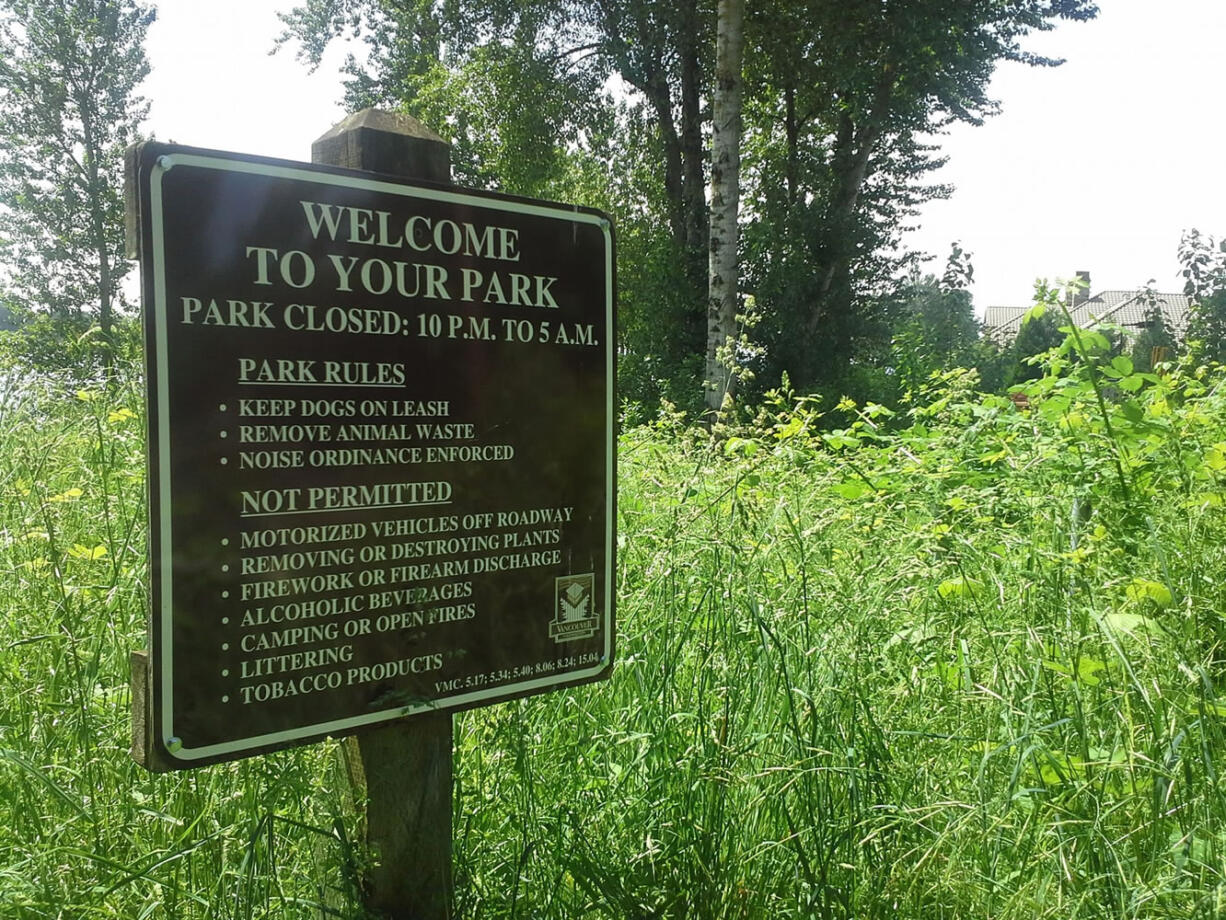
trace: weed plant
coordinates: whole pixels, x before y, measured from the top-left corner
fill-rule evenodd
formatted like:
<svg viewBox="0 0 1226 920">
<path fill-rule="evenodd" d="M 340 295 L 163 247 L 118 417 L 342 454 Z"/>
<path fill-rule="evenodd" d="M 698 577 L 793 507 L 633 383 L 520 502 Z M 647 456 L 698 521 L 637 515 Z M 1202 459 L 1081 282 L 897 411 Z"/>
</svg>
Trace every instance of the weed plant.
<svg viewBox="0 0 1226 920">
<path fill-rule="evenodd" d="M 621 436 L 618 663 L 611 681 L 457 715 L 454 835 L 458 917 L 595 918 L 1213 918 L 1226 915 L 1226 551 L 1226 374 L 1188 366 L 1140 375 L 1126 358 L 1102 358 L 1096 332 L 1070 330 L 1065 345 L 1046 356 L 1045 374 L 1009 398 L 976 396 L 971 375 L 937 377 L 905 416 L 848 401 L 828 409 L 780 390 L 756 419 L 715 442 L 670 415 Z M 78 391 L 47 380 L 8 382 L 0 394 L 0 870 L 2 918 L 358 918 L 359 825 L 334 742 L 168 776 L 151 776 L 129 761 L 128 652 L 144 644 L 145 562 L 141 399 L 131 383 Z"/>
</svg>

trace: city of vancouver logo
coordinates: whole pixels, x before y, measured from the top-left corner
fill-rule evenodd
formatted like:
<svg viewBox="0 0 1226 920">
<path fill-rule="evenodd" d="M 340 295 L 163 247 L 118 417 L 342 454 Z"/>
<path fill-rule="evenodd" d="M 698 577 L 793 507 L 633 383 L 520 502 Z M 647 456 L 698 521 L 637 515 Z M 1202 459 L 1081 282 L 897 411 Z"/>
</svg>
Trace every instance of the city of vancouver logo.
<svg viewBox="0 0 1226 920">
<path fill-rule="evenodd" d="M 600 622 L 595 610 L 594 573 L 563 576 L 555 578 L 555 612 L 553 621 L 549 624 L 549 635 L 558 643 L 590 638 L 597 632 Z"/>
</svg>

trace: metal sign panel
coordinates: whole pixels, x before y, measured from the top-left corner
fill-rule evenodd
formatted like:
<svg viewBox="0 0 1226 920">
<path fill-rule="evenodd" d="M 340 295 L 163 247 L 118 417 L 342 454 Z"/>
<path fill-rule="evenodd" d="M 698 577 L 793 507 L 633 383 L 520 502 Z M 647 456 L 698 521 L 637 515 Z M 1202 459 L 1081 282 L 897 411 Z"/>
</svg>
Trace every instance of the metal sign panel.
<svg viewBox="0 0 1226 920">
<path fill-rule="evenodd" d="M 589 209 L 393 180 L 373 174 L 149 143 L 135 157 L 148 377 L 153 732 L 167 759 L 181 768 L 241 757 L 433 709 L 471 707 L 608 676 L 614 655 L 614 241 L 607 217 Z"/>
</svg>

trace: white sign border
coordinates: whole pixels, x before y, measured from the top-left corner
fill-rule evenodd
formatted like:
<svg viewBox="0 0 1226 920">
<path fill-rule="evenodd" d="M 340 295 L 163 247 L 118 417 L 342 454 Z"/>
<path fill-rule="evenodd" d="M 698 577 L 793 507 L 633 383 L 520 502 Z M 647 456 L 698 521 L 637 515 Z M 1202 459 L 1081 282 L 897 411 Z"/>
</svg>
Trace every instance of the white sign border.
<svg viewBox="0 0 1226 920">
<path fill-rule="evenodd" d="M 188 761 L 230 757 L 238 752 L 282 745 L 300 739 L 331 734 L 347 734 L 362 727 L 434 710 L 470 707 L 484 700 L 526 695 L 535 690 L 594 678 L 607 668 L 611 660 L 613 641 L 613 612 L 616 449 L 614 390 L 614 317 L 615 301 L 612 226 L 606 217 L 585 210 L 469 194 L 461 191 L 409 185 L 293 166 L 193 153 L 168 153 L 157 157 L 149 176 L 152 246 L 154 346 L 157 370 L 158 481 L 155 485 L 159 501 L 160 593 L 157 599 L 162 644 L 160 660 L 161 742 L 171 758 Z M 173 703 L 173 577 L 173 540 L 171 507 L 168 319 L 162 181 L 169 170 L 183 166 L 251 174 L 518 214 L 596 226 L 605 240 L 606 472 L 606 548 L 604 590 L 604 648 L 601 659 L 592 667 L 440 698 L 428 704 L 406 706 L 194 748 L 175 735 Z"/>
</svg>

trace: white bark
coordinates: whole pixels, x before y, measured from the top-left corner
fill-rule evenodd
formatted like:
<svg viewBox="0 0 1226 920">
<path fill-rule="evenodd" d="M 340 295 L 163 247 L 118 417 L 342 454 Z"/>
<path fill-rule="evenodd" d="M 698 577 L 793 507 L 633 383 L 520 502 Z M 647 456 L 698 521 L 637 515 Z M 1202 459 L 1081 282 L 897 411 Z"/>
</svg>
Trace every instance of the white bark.
<svg viewBox="0 0 1226 920">
<path fill-rule="evenodd" d="M 730 343 L 735 341 L 738 298 L 738 224 L 740 145 L 742 129 L 741 103 L 743 82 L 742 77 L 744 0 L 719 0 L 717 10 L 716 68 L 713 104 L 712 164 L 710 195 L 711 218 L 710 222 L 706 384 L 706 407 L 712 420 L 720 410 L 726 396 L 734 392 L 736 380 Z"/>
</svg>

